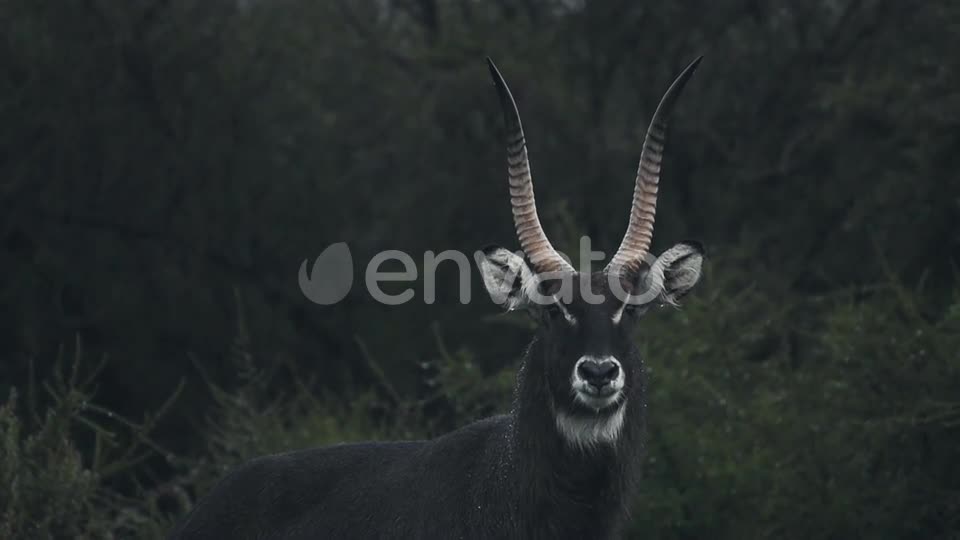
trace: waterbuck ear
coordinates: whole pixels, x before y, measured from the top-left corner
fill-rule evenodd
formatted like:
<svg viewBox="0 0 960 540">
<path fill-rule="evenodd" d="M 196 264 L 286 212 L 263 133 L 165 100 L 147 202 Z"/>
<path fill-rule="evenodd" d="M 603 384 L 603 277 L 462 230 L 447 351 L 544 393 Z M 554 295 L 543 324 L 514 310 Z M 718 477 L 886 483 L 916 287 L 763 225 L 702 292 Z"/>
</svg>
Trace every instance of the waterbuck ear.
<svg viewBox="0 0 960 540">
<path fill-rule="evenodd" d="M 650 286 L 660 290 L 659 301 L 667 304 L 676 305 L 679 300 L 690 291 L 700 278 L 704 252 L 703 246 L 699 242 L 687 241 L 678 244 L 661 254 L 651 266 L 648 275 Z"/>
<path fill-rule="evenodd" d="M 539 279 L 530 269 L 522 257 L 505 249 L 495 246 L 489 246 L 476 253 L 475 257 L 485 286 L 492 300 L 509 311 L 528 305 L 530 298 L 529 292 L 537 287 Z"/>
</svg>

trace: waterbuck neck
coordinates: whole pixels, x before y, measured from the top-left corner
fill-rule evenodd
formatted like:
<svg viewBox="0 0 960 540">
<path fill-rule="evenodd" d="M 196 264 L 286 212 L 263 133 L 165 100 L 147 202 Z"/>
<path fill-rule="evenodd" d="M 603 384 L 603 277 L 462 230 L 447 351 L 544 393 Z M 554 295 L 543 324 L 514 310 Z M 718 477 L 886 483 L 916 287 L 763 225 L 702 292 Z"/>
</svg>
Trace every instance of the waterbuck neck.
<svg viewBox="0 0 960 540">
<path fill-rule="evenodd" d="M 559 513 L 569 504 L 574 506 L 572 511 L 582 513 L 592 507 L 620 512 L 629 501 L 639 480 L 643 451 L 643 436 L 645 429 L 643 368 L 632 370 L 634 376 L 627 386 L 623 425 L 615 441 L 587 447 L 573 445 L 560 434 L 556 420 L 557 408 L 545 375 L 546 363 L 552 361 L 542 339 L 535 338 L 529 347 L 517 376 L 513 410 L 512 457 L 518 473 L 529 479 L 522 484 L 525 491 L 521 496 L 533 500 L 555 504 Z M 639 356 L 628 361 L 640 363 Z"/>
</svg>

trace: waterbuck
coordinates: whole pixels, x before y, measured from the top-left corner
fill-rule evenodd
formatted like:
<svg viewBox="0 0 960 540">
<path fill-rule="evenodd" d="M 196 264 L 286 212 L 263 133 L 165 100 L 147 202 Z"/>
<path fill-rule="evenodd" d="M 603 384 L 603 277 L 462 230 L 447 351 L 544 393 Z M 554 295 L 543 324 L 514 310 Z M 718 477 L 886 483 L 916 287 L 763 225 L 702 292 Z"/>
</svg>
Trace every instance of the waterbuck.
<svg viewBox="0 0 960 540">
<path fill-rule="evenodd" d="M 639 477 L 643 447 L 645 397 L 643 364 L 630 334 L 639 317 L 651 306 L 674 304 L 698 282 L 703 255 L 699 245 L 681 242 L 658 257 L 649 256 L 663 148 L 671 108 L 699 62 L 699 57 L 681 73 L 665 93 L 649 125 L 641 154 L 628 229 L 617 252 L 603 271 L 579 273 L 554 249 L 544 233 L 537 214 L 525 139 L 514 99 L 495 65 L 487 60 L 506 119 L 509 184 L 513 217 L 522 256 L 501 248 L 486 248 L 476 256 L 485 286 L 493 299 L 508 310 L 525 309 L 537 320 L 537 330 L 519 369 L 512 412 L 473 423 L 434 440 L 345 444 L 263 457 L 239 467 L 204 497 L 171 534 L 174 539 L 527 539 L 606 539 L 620 536 Z"/>
</svg>

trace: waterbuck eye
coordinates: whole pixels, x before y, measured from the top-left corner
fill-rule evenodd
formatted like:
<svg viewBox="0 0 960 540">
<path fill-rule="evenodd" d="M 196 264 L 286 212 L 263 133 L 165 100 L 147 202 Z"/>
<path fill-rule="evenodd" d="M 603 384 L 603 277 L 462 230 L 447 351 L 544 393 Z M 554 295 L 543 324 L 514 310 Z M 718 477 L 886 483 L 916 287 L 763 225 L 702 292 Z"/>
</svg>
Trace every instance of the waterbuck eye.
<svg viewBox="0 0 960 540">
<path fill-rule="evenodd" d="M 620 324 L 624 316 L 629 320 L 632 320 L 637 316 L 636 305 L 627 303 L 623 305 L 614 312 L 612 316 L 612 322 L 616 325 Z"/>
<path fill-rule="evenodd" d="M 649 308 L 651 304 L 638 304 L 630 303 L 625 305 L 623 311 L 624 315 L 631 318 L 636 318 L 642 316 Z"/>
</svg>

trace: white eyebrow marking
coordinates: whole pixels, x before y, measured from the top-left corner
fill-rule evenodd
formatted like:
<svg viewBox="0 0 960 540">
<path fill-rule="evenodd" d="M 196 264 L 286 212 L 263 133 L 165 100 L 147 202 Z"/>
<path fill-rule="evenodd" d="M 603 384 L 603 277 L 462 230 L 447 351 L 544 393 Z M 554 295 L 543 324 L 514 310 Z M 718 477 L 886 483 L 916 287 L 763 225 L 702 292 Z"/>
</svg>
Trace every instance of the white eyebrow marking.
<svg viewBox="0 0 960 540">
<path fill-rule="evenodd" d="M 577 325 L 577 320 L 569 311 L 566 307 L 560 300 L 560 299 L 555 296 L 553 296 L 555 303 L 562 313 L 569 324 L 573 325 Z"/>
<path fill-rule="evenodd" d="M 619 324 L 626 306 L 629 302 L 629 297 L 626 302 L 625 300 L 620 306 L 613 314 L 611 319 L 614 325 Z"/>
</svg>

